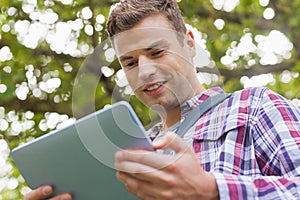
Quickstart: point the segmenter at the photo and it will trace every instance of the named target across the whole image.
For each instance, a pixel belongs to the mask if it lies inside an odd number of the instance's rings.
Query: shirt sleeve
[[[288,177],[270,176],[258,176],[260,177],[241,176],[233,175],[229,174],[213,173],[216,179],[219,191],[220,198],[221,200],[226,199],[234,200],[238,199],[249,200],[257,199],[270,200],[279,200],[286,199],[293,200],[300,199],[300,178],[293,177],[287,178]]]
[[[220,195],[220,199],[287,199],[300,199],[300,113],[299,109],[292,105],[292,103],[281,96],[275,93],[270,90],[266,89],[263,93],[259,102],[256,108],[252,108],[250,120],[248,125],[248,129],[252,138],[254,145],[256,160],[262,175],[252,176],[245,176],[241,175],[225,174],[212,172],[216,179]]]

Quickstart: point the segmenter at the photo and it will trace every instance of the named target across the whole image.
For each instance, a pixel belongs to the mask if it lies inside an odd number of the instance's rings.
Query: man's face
[[[146,105],[154,110],[162,108],[166,110],[176,108],[183,102],[194,96],[197,91],[198,81],[195,75],[195,70],[192,63],[192,59],[194,55],[194,46],[193,39],[187,34],[182,34],[182,43],[179,41],[177,32],[172,29],[170,24],[163,15],[153,15],[144,19],[130,30],[117,35],[113,39],[118,58],[125,73],[128,81],[136,96]]]

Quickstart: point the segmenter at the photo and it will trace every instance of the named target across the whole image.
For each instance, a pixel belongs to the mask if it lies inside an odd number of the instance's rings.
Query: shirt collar
[[[201,93],[195,96],[187,101],[181,105],[182,114],[183,116],[187,114],[187,113],[195,108],[208,98],[224,92],[220,87],[215,87],[208,89]]]

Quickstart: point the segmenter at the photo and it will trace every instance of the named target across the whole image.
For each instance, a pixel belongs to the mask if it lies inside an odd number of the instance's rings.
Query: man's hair
[[[177,4],[174,0],[121,0],[111,12],[107,24],[107,31],[110,37],[111,37],[121,32],[126,31],[130,29],[137,24],[142,20],[147,17],[153,14],[163,14],[168,20],[175,30],[183,34],[187,33],[186,32],[186,28],[182,17],[181,12]]]

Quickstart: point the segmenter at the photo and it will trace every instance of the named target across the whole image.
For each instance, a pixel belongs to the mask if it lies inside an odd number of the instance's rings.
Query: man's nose
[[[138,66],[139,74],[139,78],[142,80],[144,80],[150,77],[156,73],[156,66],[152,59],[151,59],[146,56],[143,55],[139,57]]]

